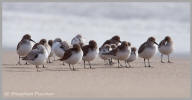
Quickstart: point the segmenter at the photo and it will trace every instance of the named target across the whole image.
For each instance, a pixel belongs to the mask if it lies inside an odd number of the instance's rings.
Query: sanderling
[[[137,55],[136,48],[134,47],[131,48],[131,53],[128,59],[126,60],[129,66],[130,67],[131,67],[130,62],[132,62],[136,60],[137,59]]]
[[[38,45],[43,45],[46,49],[45,55],[46,57],[47,62],[48,60],[48,59],[51,49],[48,44],[46,39],[41,39],[38,44],[37,42],[32,48],[32,50],[35,49],[39,48],[38,47]],[[43,68],[45,68],[45,65],[43,63]]]
[[[30,38],[32,37],[28,34],[25,34],[22,38],[22,40],[18,43],[17,48],[17,54],[19,55],[19,59],[18,64],[22,64],[20,62],[20,58],[23,57],[27,56],[28,54],[32,49],[33,44],[31,43],[34,42],[35,44],[35,41]],[[27,62],[26,63],[27,65]]]
[[[45,63],[47,59],[46,54],[47,50],[46,50],[45,46],[41,45],[43,44],[38,44],[36,49],[31,50],[27,56],[22,58],[24,59],[22,60],[25,60],[30,63],[34,65],[36,65],[37,71],[41,71],[39,69],[39,65],[41,65]]]
[[[173,49],[173,42],[171,38],[172,37],[166,36],[159,44],[158,49],[161,54],[161,62],[164,63],[163,60],[163,55],[167,55],[168,57],[168,63],[172,63],[171,62],[169,58],[169,55],[172,53]]]
[[[71,45],[78,44],[82,47],[83,46],[85,41],[83,40],[85,39],[83,39],[81,34],[77,34],[71,41]]]
[[[74,43],[73,48],[71,48],[65,51],[64,55],[60,60],[65,62],[69,64],[69,68],[71,69],[71,64],[73,66],[73,70],[75,70],[74,65],[81,61],[83,56],[83,52],[79,44],[75,44]]]
[[[94,60],[96,58],[97,54],[97,44],[94,40],[90,40],[88,45],[86,45],[82,47],[83,53],[83,58],[82,58],[84,62],[84,69],[85,67],[85,63],[86,61],[90,64],[89,65],[91,69],[91,65],[90,61]]]
[[[118,60],[118,68],[120,68],[120,60],[121,60],[125,61],[127,58],[128,60],[128,58],[130,55],[131,50],[130,49],[131,44],[129,42],[123,41],[120,46],[119,46],[115,49],[112,50],[108,53],[104,53],[104,55],[108,55],[108,58],[112,58],[116,60]],[[124,66],[127,67],[127,66],[128,65]]]
[[[48,58],[48,63],[51,63],[51,57],[54,57],[54,53],[52,49],[53,41],[54,40],[49,40],[48,43],[51,49],[51,51]]]
[[[55,49],[55,53],[57,57],[62,58],[66,50],[69,49],[69,46],[67,42],[66,41],[62,41],[60,44],[59,43]]]
[[[56,38],[53,42],[52,47],[53,54],[57,56],[56,53],[57,49],[60,48],[62,40],[60,38]],[[63,55],[63,51],[62,54],[60,54]],[[58,53],[57,52],[57,54],[58,54]],[[59,56],[60,56],[60,55],[59,55]]]
[[[142,44],[139,48],[138,53],[139,57],[144,58],[144,63],[146,68],[147,67],[145,61],[147,58],[148,62],[148,67],[151,67],[149,60],[149,59],[153,57],[156,51],[156,46],[155,48],[154,44],[159,45],[155,42],[155,38],[153,37],[149,37],[147,41]]]
[[[110,50],[110,45],[109,44],[105,44],[104,46],[99,48],[99,57],[104,60],[104,64],[105,62],[105,60],[109,60],[111,58],[109,58],[105,55],[102,53],[108,53]],[[109,63],[110,65],[110,60]]]

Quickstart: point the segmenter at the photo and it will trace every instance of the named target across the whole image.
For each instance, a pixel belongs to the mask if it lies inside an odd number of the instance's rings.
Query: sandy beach
[[[42,72],[36,72],[36,69],[34,65],[17,65],[18,57],[15,51],[4,51],[2,58],[2,89],[4,97],[31,97],[38,98],[36,97],[57,98],[186,98],[190,97],[190,70],[190,60],[191,59],[187,58],[176,56],[171,60],[175,63],[160,63],[160,57],[157,55],[151,59],[151,64],[153,67],[149,68],[145,68],[143,64],[143,60],[140,58],[132,63],[133,68],[117,68],[117,64],[111,65],[113,66],[105,65],[104,62],[99,58],[98,58],[92,62],[92,66],[96,69],[83,69],[83,62],[74,66],[77,68],[77,71],[70,71],[68,65],[63,66],[62,62],[56,61],[50,64],[46,64],[46,68],[42,69]],[[22,62],[23,64],[26,62]],[[123,62],[120,63],[124,64]]]

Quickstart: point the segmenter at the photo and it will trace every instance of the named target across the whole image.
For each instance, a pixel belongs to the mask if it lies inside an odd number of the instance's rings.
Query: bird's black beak
[[[158,47],[159,45],[159,44],[155,42],[154,42]]]
[[[35,43],[36,43],[34,40],[30,39],[29,40],[31,41]]]
[[[119,41],[119,43],[122,43],[122,41]]]

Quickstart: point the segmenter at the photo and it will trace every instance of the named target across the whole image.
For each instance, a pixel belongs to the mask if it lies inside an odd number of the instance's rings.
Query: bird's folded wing
[[[158,48],[159,47],[162,47],[160,46],[165,45],[165,41],[163,39],[159,44]]]
[[[83,56],[86,56],[88,52],[89,48],[89,46],[87,45],[82,47],[83,52]]]
[[[38,56],[40,52],[41,51],[33,50],[27,55],[27,56],[22,59],[25,60],[35,60]]]
[[[20,41],[17,46],[17,51],[22,43],[21,41]]]
[[[146,42],[142,44],[139,49],[138,52],[139,53],[143,52],[143,51],[145,48],[147,44],[146,43]]]
[[[71,49],[69,49],[65,51],[63,58],[59,59],[63,61],[64,60],[68,59],[72,54],[72,53]]]

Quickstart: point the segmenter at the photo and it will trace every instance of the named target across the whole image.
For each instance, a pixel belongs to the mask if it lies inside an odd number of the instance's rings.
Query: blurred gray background
[[[159,42],[167,35],[173,37],[175,53],[189,53],[190,49],[190,4],[188,3],[158,2],[154,3],[130,2],[111,2],[89,3],[58,3],[48,2],[46,3],[2,3],[3,23],[3,48],[11,48],[15,49],[18,43],[21,39],[23,35],[27,33],[32,35],[32,39],[38,42],[41,38],[52,39],[59,37],[66,41],[70,42],[73,37],[78,34],[82,34],[86,41],[92,40],[96,40],[99,46],[106,40],[110,38],[114,35],[119,35],[121,38],[121,40],[125,40],[131,42],[133,46],[139,47],[150,35],[156,37],[156,41]]]

